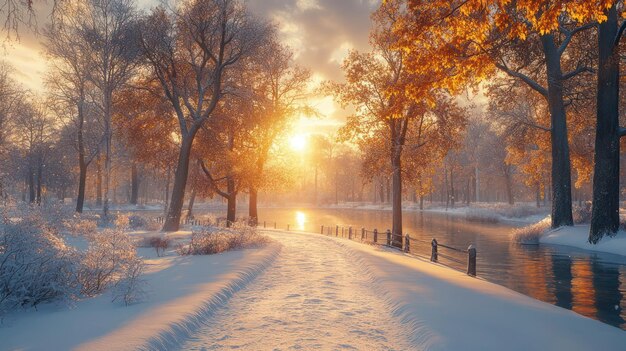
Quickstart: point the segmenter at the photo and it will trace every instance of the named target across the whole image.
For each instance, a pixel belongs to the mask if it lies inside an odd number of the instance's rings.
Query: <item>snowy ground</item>
[[[273,237],[285,245],[275,264],[206,321],[205,326],[182,348],[199,350],[228,349],[334,349],[383,350],[387,349],[416,350],[617,350],[626,343],[626,332],[546,303],[541,302],[494,284],[387,249],[313,234],[274,232]]]
[[[564,245],[592,251],[622,255],[626,256],[626,231],[620,230],[615,237],[603,237],[600,242],[594,245],[588,242],[588,237],[591,226],[587,225],[578,225],[571,227],[561,227],[547,232],[539,239],[540,243],[558,245]]]
[[[111,301],[111,296],[107,293],[99,297],[76,302],[72,307],[50,305],[23,311],[17,311],[5,317],[0,325],[0,350],[113,350],[168,349],[172,345],[177,345],[199,326],[200,321],[204,320],[212,311],[249,282],[272,262],[281,250],[277,243],[261,249],[238,251],[208,256],[172,256],[156,258],[152,249],[140,249],[140,255],[148,257],[146,278],[148,296],[146,301],[127,307]]]
[[[520,294],[508,289],[393,250],[314,234],[272,231],[268,234],[279,242],[261,249],[232,252],[210,256],[150,258],[147,277],[151,294],[147,301],[128,307],[112,304],[108,296],[77,302],[73,308],[46,306],[37,310],[18,311],[6,318],[0,328],[0,350],[116,350],[225,349],[264,350],[268,349],[449,350],[618,350],[626,343],[626,333],[619,329]],[[143,249],[142,254],[150,255],[149,249]]]
[[[255,350],[291,350],[295,349],[314,350],[410,350],[408,339],[411,331],[401,324],[400,320],[393,317],[390,308],[379,291],[371,288],[371,280],[354,261],[350,251],[336,241],[304,234],[294,234],[274,233],[273,237],[283,243],[281,253],[272,266],[253,283],[239,293],[222,309],[214,315],[189,343],[183,346],[183,350],[215,350],[232,349]]]

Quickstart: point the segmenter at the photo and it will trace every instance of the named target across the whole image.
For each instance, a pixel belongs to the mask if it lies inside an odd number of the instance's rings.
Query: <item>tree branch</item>
[[[514,71],[510,69],[504,64],[496,63],[496,67],[508,74],[508,75],[519,79],[526,83],[531,88],[539,93],[547,98],[548,93],[547,89],[542,86],[531,78],[520,72]]]

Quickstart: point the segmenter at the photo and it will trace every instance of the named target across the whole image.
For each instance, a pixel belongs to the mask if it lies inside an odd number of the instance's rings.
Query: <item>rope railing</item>
[[[364,227],[360,227],[333,225],[329,226],[321,225],[319,233],[323,235],[339,237],[377,245],[382,245],[402,251],[415,256],[420,256],[415,248],[424,246],[430,244],[431,248],[431,252],[430,261],[448,266],[454,269],[457,268],[439,262],[440,258],[462,265],[466,263],[461,259],[440,252],[440,249],[450,250],[451,252],[464,254],[467,255],[467,274],[471,276],[476,276],[476,260],[477,252],[474,245],[470,244],[467,249],[460,248],[440,243],[434,238],[430,242],[419,238],[413,238],[406,234],[405,235],[393,233],[388,229],[384,232],[379,232],[378,229],[368,230]],[[263,221],[262,225],[264,229],[272,228],[290,231],[292,227],[288,224],[279,226],[276,221],[272,222]],[[213,224],[209,221],[203,221],[192,218],[187,218],[182,222],[187,225],[200,226],[208,226]],[[164,217],[156,217],[157,223],[164,223]],[[259,221],[256,226],[262,226]],[[418,246],[420,243],[426,245]],[[217,225],[220,225],[219,220]]]

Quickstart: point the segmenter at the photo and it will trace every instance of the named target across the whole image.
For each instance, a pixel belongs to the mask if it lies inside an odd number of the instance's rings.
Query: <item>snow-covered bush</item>
[[[144,228],[147,231],[158,231],[162,229],[163,225],[164,224],[158,223],[156,220],[152,219],[154,220],[149,220]]]
[[[66,231],[70,234],[74,236],[87,236],[97,231],[97,220],[86,218],[81,217],[83,216],[76,216],[73,218],[64,220],[64,227]]]
[[[479,208],[469,208],[466,213],[466,220],[469,221],[476,222],[491,223],[495,223],[499,222],[500,218],[498,214],[488,210]]]
[[[179,254],[186,255],[205,255],[218,253],[231,250],[235,250],[258,247],[267,244],[271,239],[259,233],[256,228],[247,226],[242,224],[236,224],[231,228],[203,227],[201,230],[192,232],[191,239],[188,245],[178,247]]]
[[[550,227],[551,223],[550,217],[546,217],[546,218],[539,222],[532,224],[528,226],[517,229],[513,232],[513,240],[518,243],[525,244],[538,244],[541,237]]]
[[[125,266],[120,279],[116,283],[113,289],[113,301],[122,300],[126,306],[139,302],[144,299],[146,294],[145,289],[146,282],[142,278],[143,273],[145,266],[141,260],[132,260]]]
[[[574,206],[572,213],[574,222],[576,224],[587,224],[591,222],[592,206],[591,202],[586,202],[580,206]]]
[[[146,228],[149,222],[147,219],[141,216],[137,215],[132,215],[128,216],[128,224],[129,228],[134,230]]]
[[[23,218],[18,224],[4,223],[0,236],[0,311],[19,306],[36,306],[41,303],[72,298],[77,294],[78,290],[75,278],[75,269],[74,260],[76,256],[75,251],[68,247],[55,229],[45,223],[41,217],[31,215]]]
[[[166,250],[170,247],[171,242],[169,238],[165,237],[157,236],[151,236],[153,237],[148,237],[144,239],[143,247],[147,247],[154,248],[158,257],[160,257],[164,252]]]
[[[115,285],[118,281],[123,280],[126,273],[131,265],[140,264],[141,260],[136,254],[136,250],[131,239],[123,230],[117,229],[104,229],[103,231],[90,237],[90,241],[88,250],[82,254],[77,274],[77,278],[81,287],[81,293],[87,296],[93,296],[102,292],[108,288]]]

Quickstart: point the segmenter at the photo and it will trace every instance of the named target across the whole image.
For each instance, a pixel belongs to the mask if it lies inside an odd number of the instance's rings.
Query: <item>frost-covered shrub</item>
[[[538,244],[541,237],[550,227],[550,217],[547,217],[541,221],[528,226],[517,229],[513,232],[513,240],[518,243],[525,244]]]
[[[123,230],[117,229],[104,229],[103,231],[90,237],[89,249],[81,255],[80,266],[77,273],[77,278],[81,287],[81,293],[87,296],[93,296],[102,292],[108,288],[116,284],[118,280],[122,279],[130,266],[141,263],[140,258],[136,255],[136,250],[130,238]]]
[[[155,236],[151,237],[145,238],[144,242],[143,247],[147,247],[154,248],[158,257],[160,257],[164,252],[166,250],[170,247],[171,242],[169,238],[165,237],[158,236]]]
[[[129,228],[134,230],[146,228],[149,222],[147,219],[141,216],[137,215],[130,215],[132,216],[128,216],[128,224]]]
[[[259,247],[268,243],[271,240],[267,237],[258,233],[256,228],[239,224],[235,224],[232,228],[227,228],[205,227],[198,231],[193,231],[188,245],[179,247],[178,252],[183,255],[205,255],[218,253],[231,250]]]
[[[75,296],[78,291],[74,273],[75,267],[74,263],[75,251],[65,245],[63,240],[55,229],[45,223],[40,217],[29,216],[24,218],[17,224],[5,223],[0,234],[0,311],[19,306],[35,306],[39,304],[56,300],[69,299]]]
[[[159,223],[155,220],[149,220],[144,228],[147,231],[158,231],[162,229],[163,224]]]
[[[139,302],[144,299],[146,294],[145,289],[146,282],[142,278],[143,273],[145,266],[141,260],[132,260],[129,264],[125,266],[120,279],[116,283],[113,289],[113,301],[122,300],[126,306]]]
[[[466,220],[474,222],[493,223],[497,223],[500,219],[499,215],[491,211],[479,208],[469,208],[466,213]]]
[[[81,217],[83,216],[76,216],[73,218],[64,220],[64,224],[63,226],[68,233],[74,236],[87,236],[97,231],[97,220],[86,218]]]
[[[574,222],[576,224],[587,224],[591,222],[592,205],[591,202],[586,202],[580,206],[574,206],[572,213]]]

